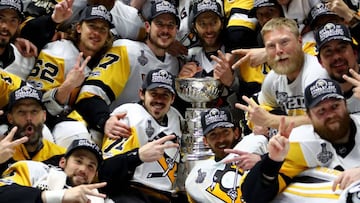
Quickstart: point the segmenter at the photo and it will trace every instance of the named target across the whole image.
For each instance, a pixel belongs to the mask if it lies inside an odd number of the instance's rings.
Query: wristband
[[[46,203],[62,203],[63,195],[64,197],[65,190],[56,190],[54,191],[45,191],[44,190],[45,194]]]
[[[55,116],[63,112],[64,108],[63,106],[56,102],[55,95],[57,91],[57,88],[55,88],[48,91],[43,94],[42,102],[43,102],[46,108],[51,115]]]

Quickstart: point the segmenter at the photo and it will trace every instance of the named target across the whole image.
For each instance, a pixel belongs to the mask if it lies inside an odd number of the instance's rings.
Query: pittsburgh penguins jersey
[[[16,47],[12,44],[10,44],[9,51],[9,52],[13,52],[8,54],[13,56],[14,57],[13,61],[9,64],[5,66],[4,65],[0,60],[0,68],[5,70],[20,77],[22,80],[26,80],[26,79],[30,73],[32,68],[33,67],[35,62],[35,58],[33,57],[25,57],[21,55],[21,54]]]
[[[144,77],[149,71],[157,68],[161,68],[168,71],[174,75],[177,75],[179,70],[179,64],[177,58],[174,57],[166,53],[164,61],[159,60],[152,51],[145,43],[124,39],[119,39],[114,42],[112,47],[105,55],[98,65],[90,74],[81,90],[78,100],[96,95],[104,99],[104,100],[109,106],[112,101],[112,109],[113,109],[122,104],[132,102],[138,102],[138,92],[141,87]]]
[[[236,26],[241,26],[246,27],[252,30],[255,30],[256,25],[257,21],[256,18],[249,18],[248,15],[249,10],[253,8],[254,4],[254,0],[244,0],[240,1],[232,0],[224,0],[224,7],[225,15],[228,20],[228,22],[227,27]]]
[[[207,57],[205,51],[202,47],[194,47],[188,50],[188,58],[190,58],[194,61],[196,61],[199,65],[199,66],[203,68],[203,71],[205,71],[205,75],[209,75],[210,72],[211,74],[213,70],[215,65],[216,65],[216,61],[211,60],[211,62]],[[221,46],[220,50],[224,53],[225,51],[225,47],[223,46]],[[212,77],[212,74],[211,75]]]
[[[6,162],[1,164],[0,165],[0,171],[2,172],[12,164],[18,161],[23,160],[30,160],[42,162],[54,165],[58,165],[59,162],[61,157],[65,154],[66,149],[60,146],[56,145],[56,144],[45,139],[42,139],[42,141],[35,153],[29,153],[26,149],[23,143],[15,147],[14,148],[14,152],[13,157]]]
[[[355,94],[352,94],[351,97],[347,98],[346,100],[347,106],[347,110],[348,108],[349,113],[360,113],[360,100],[353,95]]]
[[[355,189],[354,185],[349,186],[346,190],[340,190],[338,186],[335,191],[332,191],[333,182],[341,173],[341,171],[335,170],[330,168],[322,167],[315,167],[317,168],[308,169],[303,172],[297,176],[296,180],[289,184],[282,192],[278,194],[272,202],[275,203],[301,202],[312,203],[347,203],[346,198],[349,194],[348,193],[351,187]],[[358,186],[358,183],[355,185]],[[359,190],[355,191],[358,192]]]
[[[241,190],[240,185],[242,176],[245,172],[241,169],[237,168],[236,165],[228,164],[224,164],[223,161],[231,158],[235,155],[231,154],[220,161],[216,162],[213,158],[197,161],[194,167],[190,172],[186,179],[185,184],[186,191],[189,197],[190,202],[214,203],[235,202],[240,202],[241,194]],[[261,135],[247,135],[233,148],[235,149],[261,155],[267,152],[266,147],[268,141],[266,137]]]
[[[179,141],[182,135],[180,127],[181,114],[174,108],[172,106],[167,114],[167,123],[162,125],[157,122],[146,110],[141,104],[131,103],[122,105],[114,110],[113,114],[121,112],[127,112],[126,118],[128,121],[131,128],[132,135],[130,137],[116,140],[107,138],[104,138],[103,149],[105,159],[140,147],[151,141],[155,140],[167,135],[173,134],[177,136]],[[144,163],[138,166],[135,171],[132,181],[143,184],[150,187],[165,191],[171,192],[175,181],[177,168],[180,160],[180,149],[170,148],[172,149],[166,149],[163,157],[157,161]]]
[[[261,105],[268,106],[274,108],[280,108],[289,115],[287,116],[304,115],[305,113],[304,94],[304,90],[310,83],[319,78],[328,78],[327,72],[318,62],[316,57],[306,54],[305,53],[304,59],[304,63],[302,68],[299,74],[294,81],[289,84],[286,75],[280,75],[271,70],[265,79],[262,85],[262,88],[259,94],[258,100]]]
[[[115,1],[114,7],[110,11],[113,17],[113,22],[115,26],[115,27],[112,31],[114,35],[118,36],[124,39],[138,40],[142,40],[146,37],[145,25],[143,20],[137,9],[131,6],[127,5],[122,1]],[[128,26],[123,26],[123,25],[127,25]]]
[[[60,40],[48,43],[41,51],[38,57],[35,65],[26,81],[31,84],[36,88],[43,91],[48,91],[52,89],[60,86],[65,80],[66,76],[75,65],[80,52],[79,52],[78,48],[74,45],[72,41],[68,40]],[[91,70],[87,65],[85,71],[86,76]]]
[[[7,105],[9,101],[9,97],[11,92],[17,89],[25,83],[21,80],[21,78],[13,74],[7,72],[1,69],[0,70],[0,109],[2,109]]]
[[[19,185],[32,187],[40,189],[42,191],[60,191],[64,189],[68,189],[72,187],[66,184],[67,177],[64,171],[60,168],[52,165],[48,165],[41,162],[26,160],[28,161],[19,161],[10,166],[3,174],[0,180],[0,187],[5,185],[9,185],[15,183]],[[92,196],[87,196],[91,201],[93,203],[103,203],[104,199]],[[24,199],[28,198],[25,195]]]

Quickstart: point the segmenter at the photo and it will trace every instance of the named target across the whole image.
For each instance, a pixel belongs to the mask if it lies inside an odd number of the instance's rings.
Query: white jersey
[[[62,169],[51,165],[47,165],[41,162],[33,161],[25,160],[27,161],[19,161],[10,166],[2,175],[3,179],[0,179],[0,186],[15,183],[23,186],[27,186],[37,188],[43,191],[58,191],[60,192],[64,189],[72,188],[66,184],[67,175],[65,173]],[[103,203],[105,200],[98,197],[92,196],[87,196],[92,203]]]
[[[128,138],[116,140],[110,139],[106,137],[103,144],[103,150],[105,158],[111,157],[118,154],[121,154],[142,146],[151,141],[156,140],[164,136],[173,134],[177,136],[178,140],[180,140],[182,135],[180,124],[182,118],[179,112],[174,108],[172,106],[167,114],[167,125],[160,125],[146,110],[142,105],[135,103],[127,103],[129,104],[124,104],[115,109],[112,114],[115,114],[121,112],[127,112],[126,119],[131,129],[132,135]],[[165,150],[164,156],[160,160],[152,162],[147,162],[140,165],[136,168],[132,181],[160,190],[171,192],[175,188],[173,188],[175,181],[177,169],[180,159],[180,149],[172,148]]]
[[[312,125],[304,125],[294,128],[289,136],[290,146],[289,151],[285,159],[285,162],[279,172],[294,179],[295,183],[290,184],[289,188],[285,188],[284,193],[278,197],[287,201],[273,201],[276,202],[298,202],[300,198],[304,202],[323,202],[325,203],[336,202],[335,200],[339,199],[341,191],[331,192],[332,181],[340,174],[333,169],[345,170],[358,167],[360,164],[357,160],[360,155],[360,148],[358,146],[360,142],[360,115],[350,115],[354,125],[354,147],[349,147],[345,146],[339,147],[337,151],[331,143],[323,139],[316,133],[315,133]],[[313,182],[309,184],[304,183],[302,178],[298,179],[295,177],[300,177],[305,176],[325,180],[322,182]],[[302,171],[305,169],[310,169],[308,170]]]
[[[112,47],[109,52],[111,53],[113,49],[116,49],[116,47],[126,47],[127,55],[130,65],[130,73],[126,81],[124,81],[124,88],[120,94],[116,99],[111,106],[111,110],[122,104],[127,103],[135,102],[139,101],[138,92],[141,87],[144,78],[150,70],[160,68],[166,70],[176,76],[179,71],[179,63],[176,57],[174,57],[167,53],[165,55],[165,60],[161,61],[157,58],[153,52],[145,43],[125,39],[121,39],[115,41]],[[127,67],[116,67],[118,69],[125,68]]]
[[[304,21],[307,18],[310,11],[312,7],[321,2],[320,0],[290,0],[289,4],[285,6],[282,6],[282,9],[285,17],[291,19],[295,20],[297,23],[298,24],[300,33],[305,26]]]
[[[2,67],[2,64],[0,64],[1,67],[6,71],[13,74],[19,76],[24,82],[30,73],[35,63],[35,58],[33,57],[25,57],[21,55],[21,54],[16,47],[12,44],[10,44],[13,50],[14,57],[15,57],[13,62],[7,66],[6,67]]]
[[[360,113],[360,100],[353,95],[351,97],[346,99],[347,107],[347,108],[349,112],[349,113],[354,114]]]
[[[314,81],[319,78],[328,78],[327,72],[319,63],[316,57],[306,54],[305,53],[304,64],[301,71],[295,80],[289,84],[286,75],[280,75],[271,70],[264,80],[258,99],[260,104],[266,106],[276,108],[280,108],[287,113],[288,116],[304,115],[305,113],[304,91],[307,86]]]
[[[216,61],[211,60],[211,61],[206,57],[205,50],[202,48],[204,47],[194,47],[188,50],[188,58],[190,58],[195,61],[199,63],[199,66],[203,68],[203,70],[207,73],[211,73],[209,72],[213,71],[215,64],[216,66]],[[225,51],[225,47],[223,46],[221,46],[220,50],[224,53]]]
[[[235,155],[231,154],[220,161],[216,162],[213,158],[205,160],[197,161],[196,164],[187,177],[185,183],[186,190],[191,199],[195,202],[209,203],[240,202],[241,194],[241,190],[240,181],[242,176],[245,172],[234,165],[230,164],[224,164],[223,161],[231,158]],[[266,137],[261,135],[246,135],[233,149],[254,153],[261,155],[267,152],[266,147],[268,141]]]
[[[114,7],[110,11],[113,17],[113,24],[116,26],[112,30],[113,33],[118,36],[125,39],[138,40],[142,39],[145,35],[145,25],[143,20],[139,14],[138,10],[135,8],[131,6],[125,4],[124,2],[120,1],[115,1]]]

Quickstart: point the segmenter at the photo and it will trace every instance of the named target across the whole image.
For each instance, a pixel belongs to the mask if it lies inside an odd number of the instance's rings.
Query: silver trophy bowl
[[[218,80],[211,77],[206,77],[204,78],[176,78],[175,85],[176,90],[179,97],[185,101],[192,103],[192,108],[205,108],[206,103],[213,100],[218,98],[221,94],[223,90],[223,84]]]

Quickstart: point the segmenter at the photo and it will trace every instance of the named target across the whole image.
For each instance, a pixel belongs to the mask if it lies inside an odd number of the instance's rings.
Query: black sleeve
[[[279,171],[282,165],[282,162],[276,162],[272,160],[266,154],[260,162],[259,162],[250,170],[241,186],[243,198],[247,203],[267,203],[271,201],[277,194],[279,189],[279,185],[278,178]],[[265,178],[265,176],[269,177],[273,177],[273,179],[269,179]]]
[[[354,39],[358,42],[360,42],[360,23],[358,23],[355,27],[351,28],[350,29],[351,34]]]
[[[30,20],[26,22],[23,28],[21,29],[20,36],[30,41],[35,44],[39,51],[48,43],[50,42],[55,33],[56,28],[57,24],[52,20],[51,15],[43,15]]]
[[[36,188],[31,187],[21,186],[17,184],[12,184],[10,185],[1,186],[0,189],[0,202],[4,202],[11,203],[9,202],[16,203],[42,203],[41,195],[42,191]]]
[[[127,182],[131,179],[137,166],[143,163],[139,158],[138,149],[134,149],[124,154],[119,154],[110,158],[104,160],[103,164],[100,166],[98,174],[99,174],[99,182],[107,182],[106,187],[102,188],[101,191],[110,196],[114,195],[118,195],[120,191],[126,191],[127,186],[128,186]]]
[[[77,110],[79,114],[83,117],[86,122],[88,123],[89,127],[99,131],[100,132],[104,132],[104,128],[106,120],[110,117],[110,111],[109,107],[104,100],[97,96],[94,96],[94,97],[83,99],[78,102],[75,106],[75,110]]]
[[[258,47],[257,39],[257,35],[255,31],[249,28],[241,26],[233,26],[226,28],[224,44],[225,44],[227,54],[229,52],[230,52],[235,49],[244,48],[251,48]]]

